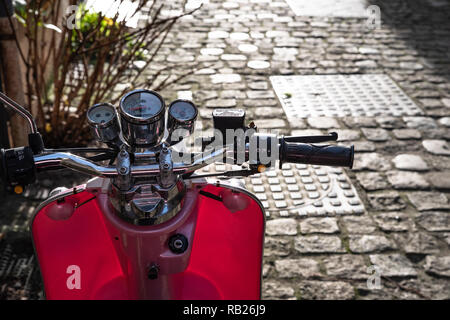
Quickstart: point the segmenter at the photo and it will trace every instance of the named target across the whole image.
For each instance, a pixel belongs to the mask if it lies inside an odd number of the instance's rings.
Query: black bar
[[[73,316],[77,318],[86,317],[87,308],[91,307],[89,313],[105,318],[111,316],[118,318],[125,318],[130,316],[130,309],[136,314],[142,314],[150,310],[154,314],[159,313],[163,314],[165,319],[196,319],[224,319],[228,320],[241,319],[267,320],[272,319],[303,319],[299,315],[310,314],[319,319],[332,318],[338,314],[345,315],[350,319],[355,319],[369,310],[373,319],[386,318],[387,312],[393,317],[409,318],[424,310],[434,310],[437,315],[440,307],[443,315],[448,309],[448,301],[417,301],[413,300],[381,301],[317,301],[305,300],[297,301],[275,300],[266,300],[258,301],[252,300],[226,301],[207,300],[185,301],[178,300],[168,301],[46,301],[11,301],[2,301],[2,311],[6,313],[9,309],[15,318],[24,317],[29,315],[30,310],[35,313],[43,313],[56,310],[69,310]],[[291,282],[297,286],[301,286],[300,282]],[[357,310],[353,313],[349,313],[348,310]]]

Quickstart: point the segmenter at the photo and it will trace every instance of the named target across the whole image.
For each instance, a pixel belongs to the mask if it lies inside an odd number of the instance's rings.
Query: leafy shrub
[[[166,6],[164,0],[138,0],[138,6],[131,16],[140,13],[143,8],[147,9],[147,19],[141,20],[142,26],[135,28],[128,27],[125,20],[119,19],[119,12],[113,17],[107,17],[101,12],[95,12],[89,9],[83,4],[77,6],[75,28],[70,27],[74,13],[61,8],[62,1],[44,0],[15,1],[16,16],[24,28],[27,45],[25,50],[19,46],[20,53],[26,68],[26,92],[28,105],[32,106],[41,132],[47,146],[71,146],[84,144],[91,139],[84,116],[89,106],[102,101],[116,103],[125,92],[139,87],[143,87],[160,90],[193,73],[195,69],[195,64],[166,63],[163,67],[151,69],[149,76],[144,77],[142,73],[151,64],[166,41],[170,32],[177,21],[185,15],[192,14],[195,10],[170,17],[163,17],[161,13]],[[70,0],[70,5],[76,5],[78,1]],[[184,2],[179,4],[184,8]],[[117,0],[122,4],[124,0]]]

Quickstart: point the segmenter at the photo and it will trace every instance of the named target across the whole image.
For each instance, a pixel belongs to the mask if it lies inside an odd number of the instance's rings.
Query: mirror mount
[[[22,106],[4,94],[4,93],[0,92],[0,101],[24,118],[28,122],[31,132],[28,136],[29,145],[32,150],[34,154],[39,154],[44,150],[44,146],[41,134],[38,132],[36,123],[33,118],[30,112]]]

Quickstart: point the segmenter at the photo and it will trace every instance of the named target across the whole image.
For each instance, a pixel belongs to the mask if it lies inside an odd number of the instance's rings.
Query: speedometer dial
[[[150,146],[158,144],[162,139],[164,134],[165,114],[165,107],[164,102],[161,96],[155,92],[149,90],[141,89],[127,93],[121,100],[119,109],[123,138],[132,146]]]
[[[163,102],[160,96],[153,92],[149,91],[143,91],[132,92],[128,95],[124,97],[121,103],[121,108],[124,113],[130,117],[143,120],[148,120],[157,115],[162,111],[163,107]]]

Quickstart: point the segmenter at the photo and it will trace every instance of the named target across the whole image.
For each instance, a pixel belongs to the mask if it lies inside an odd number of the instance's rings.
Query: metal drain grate
[[[282,216],[298,215],[303,216],[327,216],[364,214],[365,208],[350,180],[342,169],[298,164],[284,164],[282,169],[271,170],[254,176],[242,179],[247,189],[255,194],[261,201],[266,210],[268,216],[275,214]],[[201,170],[205,173],[210,172],[219,172],[232,169],[232,166],[223,164],[213,164]],[[234,169],[241,168],[236,165]]]
[[[366,0],[291,0],[286,0],[286,2],[297,16],[307,16],[330,17],[359,18],[366,18],[366,9],[369,5]]]
[[[295,119],[302,118],[327,116],[328,117],[365,116],[372,117],[386,115],[384,116],[422,115],[422,111],[402,90],[388,75],[323,75],[301,76],[274,76],[270,77],[274,89],[281,103],[289,121],[295,125]]]
[[[24,254],[15,252],[11,244],[7,244],[4,248],[0,250],[0,283],[2,284],[0,287],[0,299],[8,298],[11,299],[28,299],[32,290],[32,278],[35,267],[34,255],[24,256]]]

